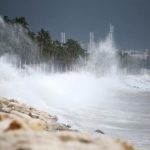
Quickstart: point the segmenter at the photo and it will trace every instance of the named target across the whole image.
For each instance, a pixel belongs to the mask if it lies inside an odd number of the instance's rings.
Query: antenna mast
[[[94,33],[92,32],[90,32],[90,50],[94,49],[93,48],[94,38]]]
[[[61,32],[61,44],[65,44],[66,42],[66,36],[65,32]]]

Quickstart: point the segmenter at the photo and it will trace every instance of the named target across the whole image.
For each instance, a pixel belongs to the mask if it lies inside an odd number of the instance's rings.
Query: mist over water
[[[0,55],[4,55],[7,54],[11,55],[16,56],[18,60],[16,62],[18,66],[20,62],[21,59],[22,63],[30,62],[34,63],[32,62],[36,61],[36,63],[39,59],[38,58],[39,53],[39,49],[36,43],[35,43],[31,40],[27,34],[27,30],[22,27],[21,25],[15,24],[9,24],[5,23],[3,19],[0,16]],[[9,60],[12,61],[12,59]]]
[[[110,32],[109,30],[108,34],[105,39],[97,42],[91,41],[90,45],[89,46],[90,55],[89,59],[87,63],[87,71],[92,71],[92,73],[98,74],[100,75],[117,74],[118,68],[118,64],[117,51],[118,51],[115,46],[115,44],[113,38],[113,34],[114,30],[112,25],[110,25]]]
[[[26,35],[24,30],[20,27],[16,25],[13,26],[5,24],[0,17],[0,51],[1,55],[0,60],[0,97],[13,98],[51,113],[58,115],[61,121],[71,124],[75,128],[92,132],[97,129],[101,129],[107,134],[116,137],[124,138],[128,139],[137,145],[147,148],[150,147],[148,142],[150,139],[150,118],[147,113],[150,113],[149,105],[150,103],[149,99],[150,95],[149,93],[150,89],[150,79],[148,74],[133,75],[123,74],[118,66],[118,59],[116,54],[117,50],[113,38],[112,32],[110,31],[104,40],[93,44],[88,61],[86,62],[84,67],[79,67],[78,71],[63,72],[63,73],[48,71],[46,70],[47,66],[36,62],[31,65],[25,63],[25,61],[20,65],[20,60],[30,60],[31,62],[38,58],[38,46],[30,40]],[[141,140],[141,135],[143,136]]]

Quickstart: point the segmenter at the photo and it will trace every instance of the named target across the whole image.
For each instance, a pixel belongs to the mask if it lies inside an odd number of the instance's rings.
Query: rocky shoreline
[[[91,134],[78,132],[67,125],[58,123],[57,120],[58,120],[56,116],[51,115],[46,112],[40,111],[32,107],[22,104],[15,100],[9,100],[5,98],[0,98],[0,150],[51,150],[49,149],[56,150],[112,150],[138,150],[134,146],[123,140],[117,139],[113,139],[104,134],[92,135]]]

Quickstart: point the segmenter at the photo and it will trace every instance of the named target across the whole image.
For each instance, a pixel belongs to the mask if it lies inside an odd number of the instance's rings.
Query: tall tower
[[[93,48],[94,40],[94,33],[92,32],[89,33],[90,37],[90,50],[94,49]]]
[[[61,32],[61,44],[67,43],[66,42],[66,36],[65,32]]]
[[[110,24],[110,28],[109,35],[110,40],[112,41],[113,39],[114,28],[112,24]]]

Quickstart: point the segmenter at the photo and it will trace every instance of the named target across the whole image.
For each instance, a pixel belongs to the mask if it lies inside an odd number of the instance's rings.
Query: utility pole
[[[94,49],[93,48],[94,40],[94,33],[92,32],[89,33],[90,37],[90,50]]]
[[[66,36],[65,32],[61,32],[61,43],[62,45],[66,43]]]
[[[112,42],[113,38],[114,29],[113,25],[110,24],[110,28],[109,37]]]

